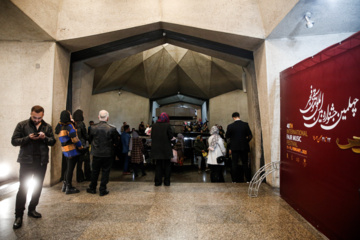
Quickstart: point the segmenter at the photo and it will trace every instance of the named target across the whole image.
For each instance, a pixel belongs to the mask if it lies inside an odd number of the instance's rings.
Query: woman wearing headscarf
[[[79,193],[79,190],[72,186],[72,181],[73,173],[75,166],[78,161],[80,154],[79,149],[83,149],[81,142],[78,137],[77,132],[72,121],[70,112],[66,110],[61,112],[60,121],[57,127],[57,132],[59,132],[59,138],[61,145],[62,151],[67,160],[67,167],[64,184],[63,185],[62,191],[68,194]]]
[[[208,141],[209,147],[208,160],[207,162],[210,168],[211,172],[210,179],[211,177],[211,182],[224,182],[223,172],[224,168],[224,163],[218,164],[217,161],[217,157],[225,155],[226,151],[223,140],[220,136],[219,134],[219,130],[217,126],[213,126],[210,131],[211,136],[209,137]]]
[[[139,137],[139,134],[135,130],[132,134],[131,142],[132,140],[131,158],[131,162],[133,165],[133,166],[135,177],[138,177],[138,168],[140,168],[142,172],[142,176],[146,176],[144,165],[143,161],[144,161],[143,157],[144,147],[142,141]]]
[[[170,186],[171,164],[170,160],[173,156],[172,151],[171,141],[173,137],[173,132],[169,123],[169,117],[167,113],[163,112],[159,117],[156,123],[152,125],[151,136],[152,141],[151,146],[151,155],[152,159],[156,160],[155,181],[155,186],[161,186],[163,178],[163,172],[165,174],[164,179],[164,186]]]
[[[85,180],[91,181],[90,158],[88,149],[86,146],[86,142],[89,138],[88,135],[84,121],[83,112],[82,110],[78,109],[73,114],[73,118],[75,122],[75,126],[77,131],[78,137],[80,140],[84,149],[84,151],[82,151],[78,161],[77,166],[76,176],[77,182],[82,182]],[[82,166],[84,162],[84,169],[85,171],[83,171]],[[84,172],[85,172],[85,176],[84,177]]]

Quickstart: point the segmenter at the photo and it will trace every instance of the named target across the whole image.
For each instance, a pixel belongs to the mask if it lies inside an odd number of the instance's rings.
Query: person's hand
[[[202,153],[205,153],[204,149],[203,151],[202,149]]]
[[[233,154],[232,153],[230,149],[229,151],[229,155]]]
[[[45,137],[45,133],[41,132],[39,132],[39,137],[40,139],[44,139]]]
[[[38,140],[40,136],[41,135],[35,135],[34,133],[30,133],[32,134],[29,134],[30,139],[34,140]]]

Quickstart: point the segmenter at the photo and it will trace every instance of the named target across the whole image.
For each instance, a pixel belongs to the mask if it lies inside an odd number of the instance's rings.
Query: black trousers
[[[90,159],[89,153],[88,149],[87,151],[81,154],[77,163],[76,178],[78,182],[81,182],[85,180],[86,179],[91,179]],[[83,164],[84,166],[84,171],[83,168]]]
[[[27,184],[29,179],[33,178],[36,183],[34,187],[32,195],[31,200],[28,207],[28,211],[34,211],[39,202],[39,200],[42,190],[43,183],[47,167],[47,164],[41,165],[40,162],[40,157],[37,159],[33,159],[35,160],[33,164],[20,164],[19,177],[19,181],[20,183],[18,192],[16,197],[15,212],[16,217],[22,217],[25,209],[26,200],[28,188]]]
[[[66,180],[66,176],[67,164],[67,160],[65,156],[63,155],[62,154],[62,159],[61,172],[61,176],[60,181],[62,181]]]
[[[210,171],[210,176],[211,182],[225,182],[223,174],[224,169],[224,165],[215,165],[209,164]]]
[[[164,176],[164,184],[168,185],[170,184],[171,168],[171,163],[170,159],[158,159],[157,161],[156,159],[155,177],[155,184],[157,185],[161,185],[163,176]]]
[[[73,172],[77,163],[78,163],[80,156],[77,156],[73,157],[68,157],[67,160],[67,164],[66,175],[65,180],[68,185],[72,185]]]
[[[109,175],[112,164],[114,157],[99,157],[93,156],[92,169],[92,173],[91,182],[89,186],[89,188],[94,189],[96,189],[97,185],[98,177],[99,179],[100,171],[102,173],[100,186],[99,191],[103,191],[107,189],[106,185],[109,181]]]
[[[248,152],[246,151],[232,151],[232,160],[231,173],[232,181],[235,182],[244,182],[244,176],[245,174],[246,181],[250,182],[251,181],[251,177],[250,170],[248,166]],[[242,166],[239,166],[239,160],[241,160],[242,164]]]

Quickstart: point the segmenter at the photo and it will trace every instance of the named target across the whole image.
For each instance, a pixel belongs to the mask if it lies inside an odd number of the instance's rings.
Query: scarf
[[[219,132],[219,128],[218,130],[217,126],[213,126],[210,131],[210,133],[213,137],[211,143],[210,142],[210,147],[211,147],[215,150],[220,137]]]
[[[169,123],[169,117],[167,113],[165,112],[161,113],[161,114],[158,119],[157,122],[165,123]]]

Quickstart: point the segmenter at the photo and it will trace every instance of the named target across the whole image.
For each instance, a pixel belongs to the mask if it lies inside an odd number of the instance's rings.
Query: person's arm
[[[224,142],[222,138],[219,138],[218,143],[218,144],[220,147],[220,149],[223,155],[227,154],[226,153],[226,149],[224,145]]]
[[[11,144],[14,146],[23,146],[29,143],[30,141],[31,140],[29,135],[25,136],[24,135],[22,129],[22,127],[20,123],[18,123],[15,129],[11,140]]]
[[[77,135],[77,133],[73,125],[72,124],[68,124],[67,127],[68,132],[69,136],[71,139],[71,140],[78,149],[83,149],[83,147],[80,140],[79,139]]]
[[[83,122],[81,126],[81,130],[82,136],[84,136],[85,141],[89,140],[89,136],[87,132],[86,127],[84,123]],[[84,145],[86,144],[85,142]]]
[[[53,131],[51,126],[49,125],[46,132],[45,133],[44,137],[43,139],[45,144],[49,146],[54,146],[56,142],[56,139],[54,137]]]
[[[252,133],[250,129],[248,123],[247,126],[247,141],[250,142],[252,138]]]

